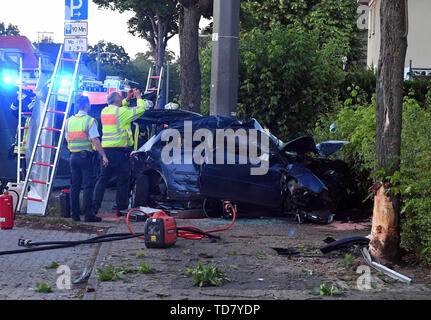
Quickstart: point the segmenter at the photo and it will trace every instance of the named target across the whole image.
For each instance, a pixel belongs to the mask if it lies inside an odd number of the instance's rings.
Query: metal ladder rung
[[[49,163],[37,162],[33,162],[33,164],[43,166],[50,167],[54,166],[53,165]]]
[[[148,91],[158,91],[158,89],[156,88],[149,88]]]
[[[48,145],[38,144],[38,147],[46,148],[51,149],[57,149],[57,147]]]
[[[154,79],[158,79],[161,77],[159,76],[152,76],[150,78]]]
[[[35,183],[42,184],[46,185],[50,183],[48,182],[42,181],[31,179],[29,179],[29,181]]]
[[[75,59],[67,58],[63,58],[60,60],[72,62],[76,62],[79,60]]]
[[[22,68],[23,71],[33,70],[37,70],[40,68]]]
[[[47,110],[47,112],[58,114],[65,114],[65,112],[64,111],[52,110]]]
[[[43,200],[41,199],[33,198],[29,197],[25,197],[23,198],[29,201],[43,202]]]
[[[49,131],[60,132],[61,132],[61,129],[54,128],[48,127],[47,127],[42,128]]]
[[[32,115],[32,112],[22,112],[23,115]]]

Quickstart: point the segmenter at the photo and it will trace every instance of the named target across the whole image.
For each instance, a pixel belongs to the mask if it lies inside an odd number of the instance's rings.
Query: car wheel
[[[136,181],[133,188],[132,197],[132,207],[146,206],[148,205],[149,191],[149,180],[147,175],[141,174],[137,176]]]

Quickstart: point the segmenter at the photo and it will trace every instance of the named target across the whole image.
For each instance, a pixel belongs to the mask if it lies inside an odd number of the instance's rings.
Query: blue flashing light
[[[7,89],[11,89],[11,88],[15,87],[16,82],[18,79],[17,71],[12,69],[2,69],[4,70],[0,70],[1,71],[0,80],[0,87]]]
[[[70,81],[67,79],[63,78],[60,82],[60,86],[65,89],[69,89],[72,85],[71,81]]]
[[[4,76],[3,78],[3,82],[4,84],[8,84],[12,83],[12,80],[10,76]]]

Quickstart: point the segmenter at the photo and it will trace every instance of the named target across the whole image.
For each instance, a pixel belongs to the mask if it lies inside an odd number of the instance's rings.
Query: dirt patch
[[[334,221],[334,222],[328,225],[322,225],[316,226],[316,228],[329,231],[336,230],[352,231],[353,230],[369,230],[371,227],[371,222],[355,222],[357,223],[350,222],[346,222]]]
[[[102,234],[106,232],[107,228],[81,224],[73,221],[69,219],[59,218],[54,218],[37,216],[17,216],[14,223],[18,227],[24,227],[34,229],[49,230],[53,230],[69,232],[75,232],[91,234]]]

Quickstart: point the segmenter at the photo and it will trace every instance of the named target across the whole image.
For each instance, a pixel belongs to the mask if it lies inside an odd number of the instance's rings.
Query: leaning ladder
[[[155,74],[154,76],[153,72],[155,68],[151,67],[150,67],[147,80],[145,92],[156,92],[156,100],[151,102],[155,103],[154,104],[155,109],[156,108],[159,101],[163,75],[164,69],[164,67],[161,68],[160,73],[159,75]],[[156,86],[153,86],[154,79],[158,79],[157,80]]]
[[[45,103],[44,108],[41,114],[41,119],[33,147],[30,160],[29,165],[18,203],[17,212],[21,212],[23,201],[32,202],[38,202],[42,204],[42,208],[38,214],[46,215],[45,214],[49,198],[51,192],[63,141],[66,121],[67,116],[71,108],[79,66],[81,58],[81,53],[79,53],[77,59],[64,58],[63,44],[61,45],[58,54]],[[63,66],[65,62],[74,63],[74,70],[72,82],[68,84],[68,94],[64,94],[67,98],[67,103],[65,111],[57,110],[57,96],[61,95],[58,91],[57,85],[60,77],[59,73],[60,65]],[[47,131],[60,134],[56,145],[46,145],[41,143],[41,133]],[[45,196],[38,198],[28,197],[29,189],[36,184],[45,186]],[[33,179],[33,172],[40,166],[48,168],[48,181],[42,181]],[[58,115],[62,116],[61,128],[47,127],[44,120],[49,120],[48,116],[54,117]],[[43,159],[43,161],[37,162],[35,160],[36,152],[48,149],[54,152],[54,159],[51,163],[52,156],[49,151],[49,159]]]
[[[22,112],[22,101],[23,87],[28,86],[34,86],[36,89],[39,82],[41,71],[41,59],[39,57],[38,68],[23,68],[23,60],[21,56],[20,58],[19,80],[18,103],[19,101],[18,114],[17,147],[17,181],[18,185],[21,181],[21,160],[25,160],[25,155],[26,154],[22,155],[23,140],[22,142],[22,131],[28,130],[29,128],[22,125],[22,119],[24,115],[31,116],[33,112]],[[23,79],[23,71],[33,71],[37,73],[35,80],[31,81],[27,81]]]

